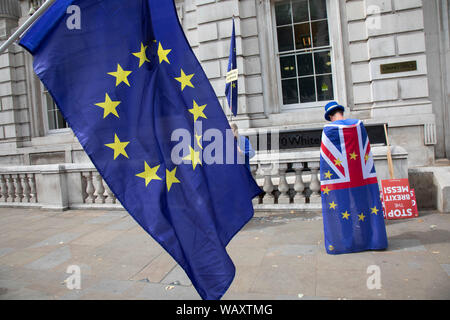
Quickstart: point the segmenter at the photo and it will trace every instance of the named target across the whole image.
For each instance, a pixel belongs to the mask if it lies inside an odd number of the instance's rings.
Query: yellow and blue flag
[[[325,246],[327,253],[338,254],[355,252],[367,250],[377,250],[386,249],[388,244],[382,206],[373,157],[367,132],[361,120],[346,119],[333,122],[324,126],[321,143],[320,166],[322,204]]]
[[[234,116],[238,115],[237,114],[238,108],[238,80],[236,80],[226,84],[225,90],[225,94],[227,98],[228,104]],[[234,17],[232,23],[232,34],[230,42],[230,52],[228,65],[227,70],[228,72],[237,68],[236,44]]]
[[[212,129],[225,137],[229,126],[224,113],[206,76],[189,45],[181,28],[173,1],[149,0],[58,0],[29,30],[19,43],[34,56],[34,69],[54,99],[62,114],[100,174],[121,203],[135,220],[170,254],[186,272],[202,299],[220,299],[230,285],[235,275],[235,267],[225,248],[231,239],[253,216],[252,198],[261,192],[245,165],[236,163],[222,164],[218,161],[208,164],[203,161],[201,154],[212,142],[202,138],[202,133]],[[180,141],[173,141],[173,133],[180,129],[190,134],[189,147],[180,149],[182,162],[174,161],[173,149]],[[79,7],[81,15],[80,28],[68,28],[67,7],[75,5]],[[237,154],[235,141],[232,149]]]

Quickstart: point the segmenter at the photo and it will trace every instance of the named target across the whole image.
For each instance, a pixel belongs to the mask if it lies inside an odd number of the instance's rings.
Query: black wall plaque
[[[381,74],[397,73],[400,72],[413,71],[417,70],[417,62],[413,60],[414,61],[408,61],[396,63],[382,64],[380,64],[380,70]]]
[[[317,129],[315,130],[307,130],[285,131],[279,132],[279,150],[309,148],[320,148],[321,143],[322,129]],[[374,125],[365,125],[369,138],[370,144],[386,144],[383,124],[378,124]],[[267,133],[267,139],[258,135],[254,136],[247,136],[256,150],[264,150],[271,149],[271,134]]]
[[[322,131],[320,130],[307,130],[303,131],[281,132],[280,131],[279,144],[281,150],[286,149],[308,148],[311,147],[320,147]]]

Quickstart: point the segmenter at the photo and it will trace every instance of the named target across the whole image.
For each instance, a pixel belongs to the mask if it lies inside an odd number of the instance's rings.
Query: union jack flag
[[[326,125],[322,134],[321,155],[322,162],[321,165],[321,182],[322,186],[327,186],[331,190],[355,187],[377,183],[376,173],[373,158],[367,133],[361,121],[351,125],[333,124]]]
[[[320,154],[320,173],[322,200],[322,209],[324,226],[325,246],[328,253],[333,254],[345,253],[376,249],[385,249],[387,245],[387,239],[383,215],[383,209],[380,199],[375,167],[368,136],[362,121],[351,119],[334,121],[325,126],[323,131]]]

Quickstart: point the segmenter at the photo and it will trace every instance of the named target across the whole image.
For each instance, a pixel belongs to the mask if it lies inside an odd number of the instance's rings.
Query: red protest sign
[[[414,217],[413,207],[411,199],[411,194],[408,179],[389,179],[387,180],[382,180],[381,182],[383,201],[385,212],[385,219],[401,219]]]

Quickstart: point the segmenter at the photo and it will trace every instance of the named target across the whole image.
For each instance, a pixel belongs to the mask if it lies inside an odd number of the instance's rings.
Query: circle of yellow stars
[[[103,120],[112,116],[120,119],[120,111],[121,101],[117,101],[106,92],[104,100],[93,104],[96,106],[103,109]],[[144,160],[144,171],[135,174],[135,176],[144,180],[146,188],[152,181],[164,180],[158,172],[161,165],[152,166]],[[123,141],[115,132],[113,141],[104,145],[113,150],[113,161],[122,156],[129,159],[126,149],[131,141]],[[132,83],[129,78],[134,71],[126,70],[118,63],[114,70],[106,74],[115,78],[115,88],[123,84],[131,88]],[[188,87],[195,88],[193,83],[194,73],[189,73],[180,68],[179,76],[173,78],[180,84],[180,88],[182,92]],[[207,105],[199,103],[193,99],[192,108],[188,107],[188,112],[192,114],[194,123],[200,118],[208,119],[204,112]],[[176,165],[172,170],[166,169],[165,176],[167,191],[170,191],[174,184],[182,183],[176,175],[177,171]],[[147,49],[149,46],[141,42],[139,51],[131,53],[133,56],[139,59],[139,68],[150,61],[147,55]],[[198,164],[202,165],[200,152],[189,146],[189,154],[182,159],[191,162],[194,171]],[[159,64],[166,63],[170,65],[169,55],[173,49],[164,48],[160,41],[157,48]],[[203,150],[201,142],[202,136],[195,133],[195,138],[196,146]]]

